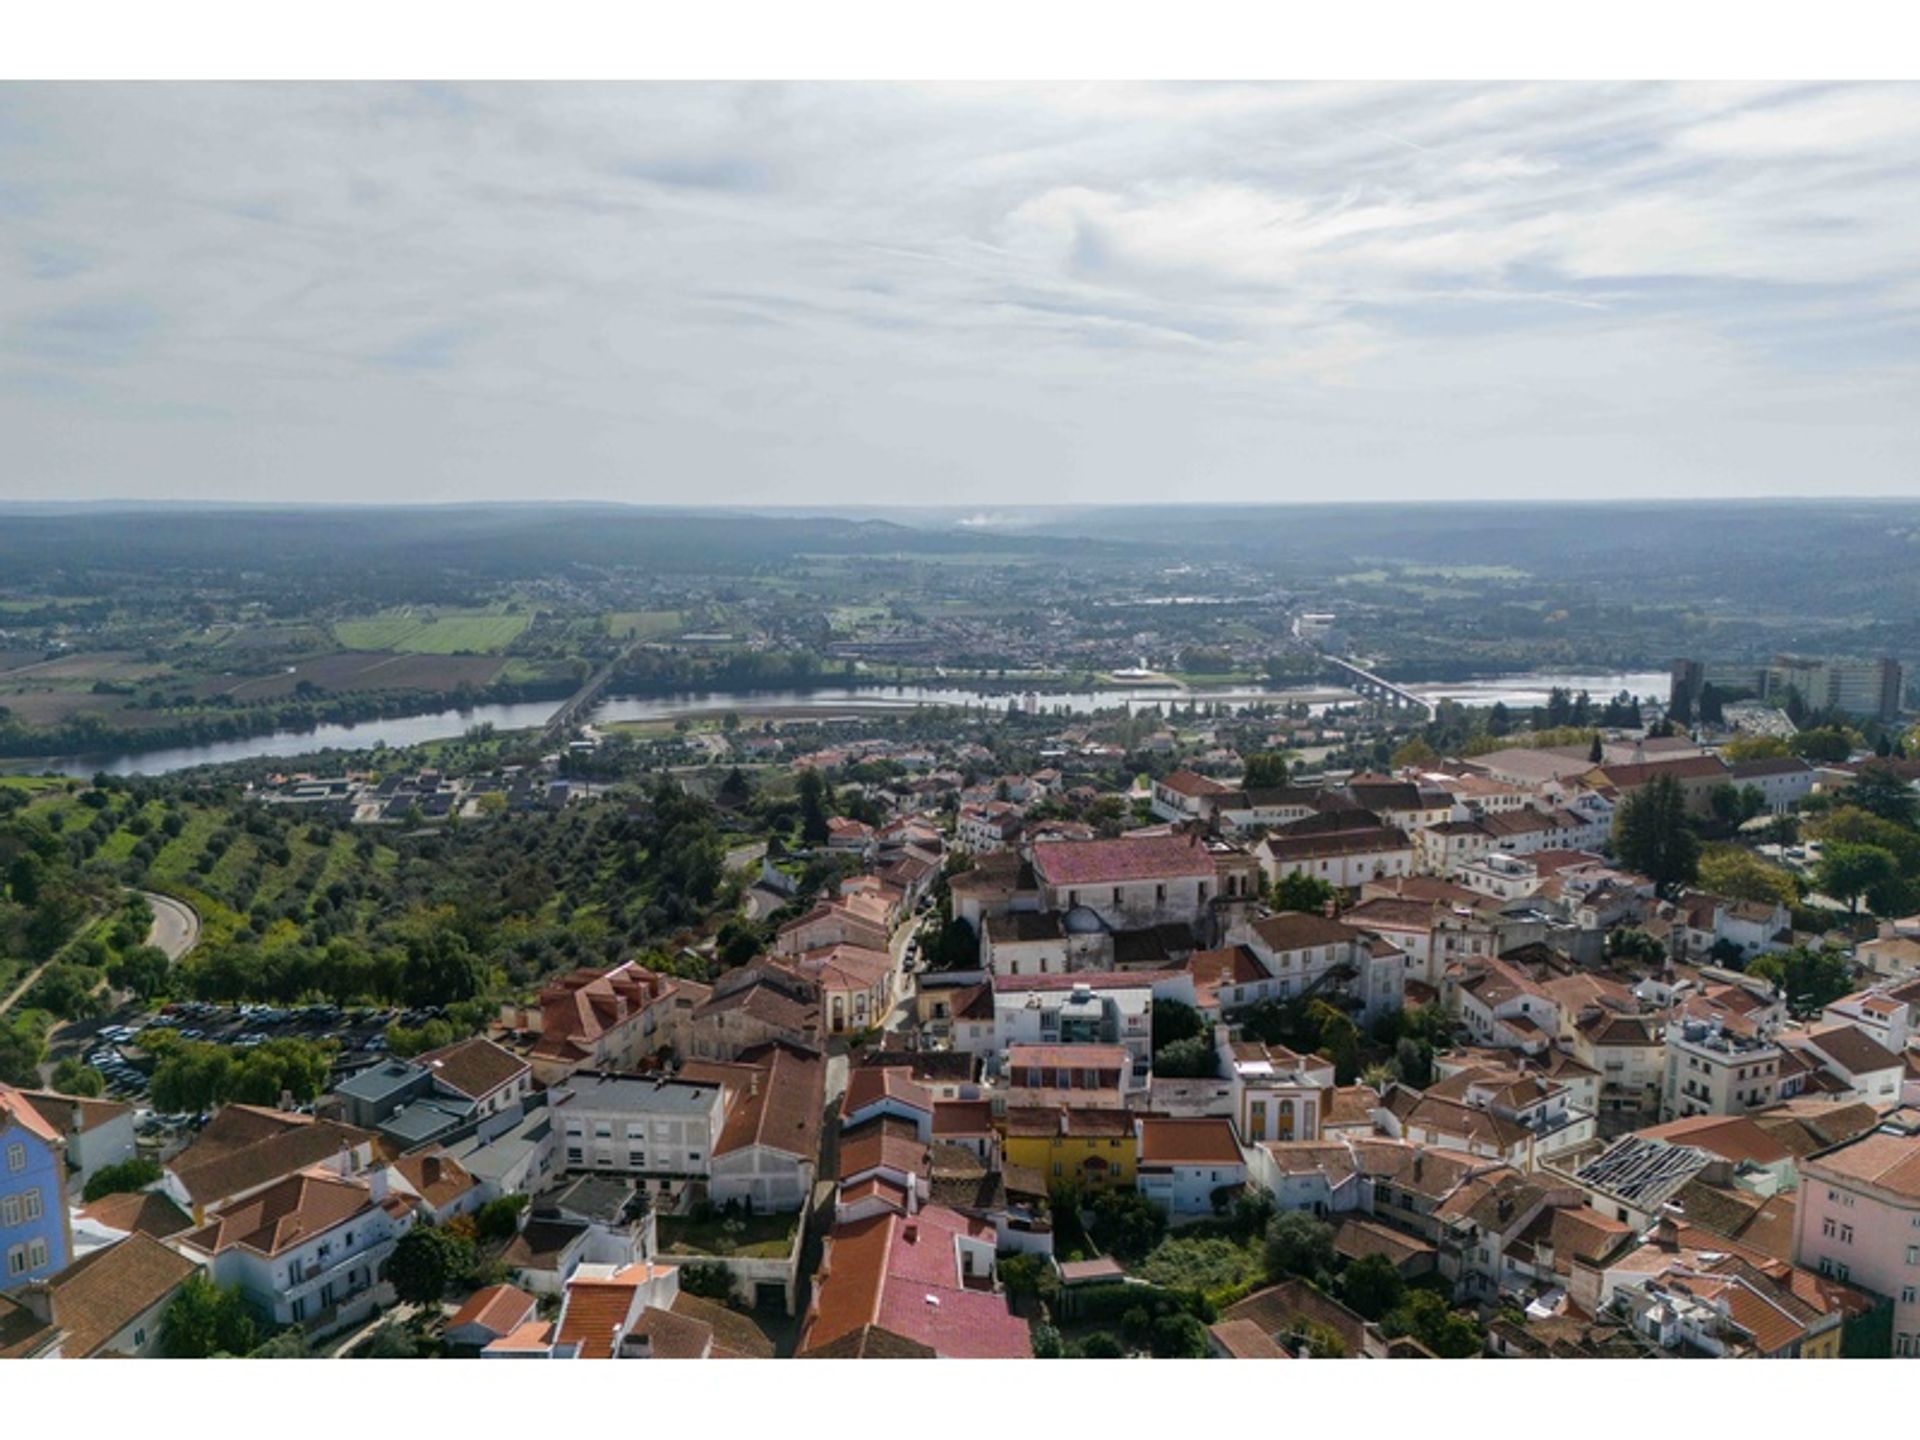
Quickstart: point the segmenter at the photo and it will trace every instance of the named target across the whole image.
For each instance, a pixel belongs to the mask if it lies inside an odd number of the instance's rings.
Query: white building
[[[672,1192],[688,1179],[707,1177],[711,1173],[713,1151],[727,1119],[723,1086],[710,1081],[577,1074],[552,1098],[553,1119],[561,1134],[566,1169],[625,1173],[658,1182],[659,1190]]]
[[[1779,1098],[1782,1053],[1779,1046],[1758,1036],[1740,1034],[1715,1021],[1684,1019],[1669,1024],[1666,1033],[1666,1075],[1662,1095],[1662,1116],[1669,1119],[1695,1115],[1739,1115],[1771,1105]]]
[[[1144,1117],[1136,1121],[1137,1146],[1136,1183],[1140,1192],[1176,1222],[1211,1216],[1224,1206],[1224,1191],[1244,1183],[1247,1173],[1245,1158],[1231,1121],[1225,1119]]]
[[[399,1237],[411,1224],[411,1201],[388,1192],[388,1172],[383,1165],[355,1175],[317,1166],[292,1175],[210,1214],[205,1224],[174,1239],[181,1252],[205,1265],[218,1285],[237,1286],[249,1302],[276,1325],[300,1325],[316,1332],[332,1331],[362,1321],[391,1300],[391,1289],[378,1278]]]

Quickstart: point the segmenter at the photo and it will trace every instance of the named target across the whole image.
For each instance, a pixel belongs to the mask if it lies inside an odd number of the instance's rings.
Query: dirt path
[[[41,974],[53,961],[49,959],[33,969],[4,999],[0,999],[0,1014],[6,1013],[33,985],[39,978]]]

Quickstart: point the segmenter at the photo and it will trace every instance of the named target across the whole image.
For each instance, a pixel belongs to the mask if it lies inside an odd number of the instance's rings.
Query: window
[[[41,1191],[36,1187],[27,1190],[24,1194],[24,1215],[26,1220],[30,1222],[41,1218],[42,1212]]]
[[[22,1222],[22,1201],[19,1195],[9,1195],[0,1200],[0,1223],[8,1227],[18,1226]]]
[[[48,1263],[49,1253],[47,1243],[44,1238],[36,1237],[28,1242],[26,1248],[29,1269],[36,1269],[44,1266]]]
[[[136,1347],[144,1346],[146,1342],[146,1333],[143,1327],[136,1328],[133,1339],[133,1342]]]
[[[10,1278],[24,1273],[27,1269],[26,1250],[25,1245],[15,1245],[7,1251],[7,1273]]]
[[[1845,1244],[1852,1244],[1854,1237],[1854,1228],[1850,1225],[1842,1225],[1840,1229],[1839,1240]]]
[[[24,1144],[16,1143],[9,1145],[7,1152],[7,1162],[9,1171],[16,1172],[24,1170],[26,1165],[26,1153]]]
[[[1914,1304],[1920,1297],[1920,1287],[1910,1286],[1904,1286],[1901,1293],[1901,1304]]]

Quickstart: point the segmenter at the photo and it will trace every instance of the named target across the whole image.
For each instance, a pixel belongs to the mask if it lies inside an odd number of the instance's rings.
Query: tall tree
[[[255,1346],[256,1328],[237,1287],[220,1288],[204,1272],[191,1275],[183,1284],[161,1320],[160,1346],[168,1358],[205,1358],[215,1355],[243,1355]]]
[[[823,845],[829,838],[828,818],[829,800],[828,788],[824,779],[815,769],[809,767],[801,772],[798,783],[798,794],[803,842],[810,845]]]
[[[1616,855],[1627,867],[1646,875],[1665,891],[1696,879],[1699,857],[1699,843],[1685,816],[1685,794],[1673,776],[1659,776],[1625,799],[1615,816],[1613,843]]]
[[[1857,915],[1860,898],[1866,895],[1871,903],[1881,897],[1892,898],[1901,887],[1898,863],[1892,853],[1878,846],[1831,841],[1824,843],[1819,861],[1815,869],[1815,883],[1822,892],[1833,898],[1846,901],[1851,914]]]
[[[1849,803],[1892,823],[1910,828],[1914,827],[1916,811],[1920,806],[1920,797],[1890,764],[1869,762],[1861,766],[1845,795]]]
[[[1245,789],[1274,789],[1286,786],[1290,779],[1290,765],[1284,752],[1271,750],[1256,753],[1246,759],[1242,785]]]

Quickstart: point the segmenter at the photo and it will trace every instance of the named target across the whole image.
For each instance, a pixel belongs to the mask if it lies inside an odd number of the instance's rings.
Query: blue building
[[[71,1243],[65,1188],[64,1142],[58,1130],[43,1118],[19,1090],[0,1083],[0,1294],[63,1270],[70,1260]]]

